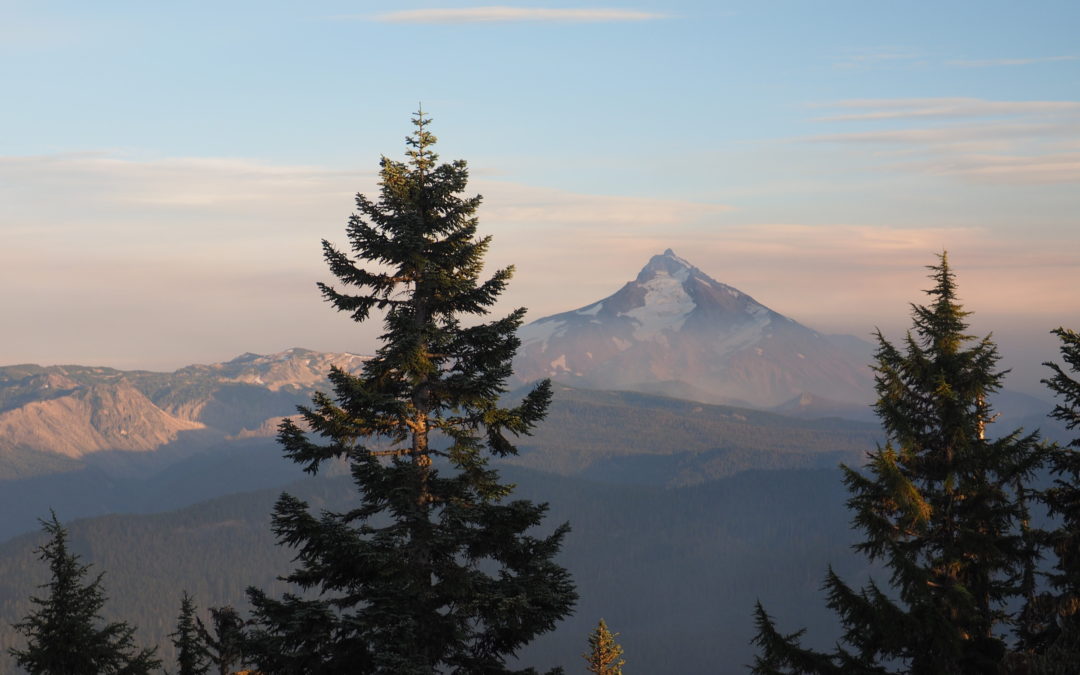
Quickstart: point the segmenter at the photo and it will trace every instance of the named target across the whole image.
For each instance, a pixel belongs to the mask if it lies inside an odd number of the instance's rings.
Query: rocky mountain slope
[[[651,259],[634,280],[610,296],[579,309],[539,319],[521,328],[522,346],[515,361],[515,374],[522,382],[547,377],[573,386],[653,392],[700,401],[774,407],[808,394],[843,403],[864,404],[872,400],[871,345],[850,336],[830,336],[814,331],[772,310],[737,289],[716,281],[669,249]]]
[[[225,363],[189,366],[170,373],[123,371],[102,367],[25,365],[0,367],[0,478],[4,478],[4,458],[19,459],[25,472],[27,458],[42,452],[76,459],[104,451],[148,451],[186,440],[204,442],[229,436],[244,437],[274,434],[275,418],[295,413],[295,405],[307,403],[314,389],[327,388],[326,375],[332,365],[352,370],[360,369],[365,358],[350,354],[320,353],[302,349],[292,349],[269,355],[246,354]]]

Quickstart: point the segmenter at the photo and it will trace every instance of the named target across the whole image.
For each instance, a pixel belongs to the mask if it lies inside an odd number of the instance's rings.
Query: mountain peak
[[[661,254],[652,256],[648,262],[638,275],[637,282],[642,283],[654,277],[659,273],[678,278],[683,282],[690,272],[698,269],[684,259],[676,255],[672,249],[668,248]]]
[[[520,328],[521,347],[514,368],[516,376],[524,381],[547,377],[585,387],[704,392],[695,397],[726,401],[737,400],[770,407],[807,390],[844,401],[865,399],[869,372],[863,363],[844,354],[821,335],[773,311],[739,290],[715,280],[668,248],[661,254],[652,256],[636,277],[612,295],[578,309],[538,319]]]

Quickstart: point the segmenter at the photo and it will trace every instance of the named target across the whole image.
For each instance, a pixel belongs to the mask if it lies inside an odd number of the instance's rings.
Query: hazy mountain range
[[[328,389],[326,375],[332,365],[357,370],[365,358],[350,354],[319,353],[301,348],[270,355],[246,354],[224,363],[188,366],[171,373],[124,371],[101,367],[24,365],[0,367],[0,477],[25,477],[40,470],[47,473],[60,466],[78,466],[87,455],[104,451],[152,451],[168,446],[199,446],[224,439],[274,435],[277,417],[294,414],[297,405],[307,403],[316,388]],[[48,453],[37,468],[30,458]]]
[[[712,279],[669,250],[652,258],[635,279],[612,295],[582,308],[534,321],[521,329],[522,348],[515,363],[517,384],[553,377],[553,406],[534,436],[518,439],[520,454],[499,463],[520,496],[552,502],[550,526],[569,519],[573,527],[562,560],[575,576],[582,598],[577,614],[525,652],[529,663],[576,666],[586,635],[601,615],[622,634],[628,660],[639,672],[739,672],[750,657],[751,609],[757,597],[796,626],[830,621],[817,591],[829,563],[857,580],[868,568],[848,551],[851,541],[836,464],[858,465],[883,436],[872,417],[871,347],[855,337],[824,335],[778,314],[738,290]],[[0,651],[17,639],[10,630],[45,573],[34,555],[36,520],[54,509],[62,520],[95,517],[72,525],[74,547],[108,574],[112,612],[141,626],[140,635],[167,648],[182,587],[194,592],[201,606],[243,603],[246,584],[272,587],[291,555],[275,546],[269,528],[270,505],[281,487],[302,478],[300,468],[283,458],[273,437],[278,422],[323,389],[331,365],[357,372],[366,357],[293,349],[270,355],[245,354],[224,363],[190,366],[168,373],[79,366],[0,366],[0,543],[0,586]],[[1052,439],[1067,436],[1045,417],[1053,404],[1005,391],[994,403],[1004,416],[994,428],[1042,427]],[[345,508],[356,494],[332,466],[321,478],[289,487],[320,507]],[[835,636],[815,624],[816,640]],[[11,665],[0,654],[0,673]]]

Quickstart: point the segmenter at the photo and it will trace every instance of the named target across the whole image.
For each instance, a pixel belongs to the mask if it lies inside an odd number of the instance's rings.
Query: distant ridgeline
[[[353,371],[361,366],[365,357],[348,354],[330,354],[301,349],[293,349],[266,356],[246,354],[225,363],[189,366],[171,373],[124,371],[100,367],[23,365],[0,367],[0,478],[26,477],[36,472],[32,459],[34,451],[53,455],[41,460],[44,474],[63,466],[79,466],[54,456],[75,459],[100,451],[150,451],[178,442],[195,442],[207,438],[270,436],[275,433],[275,417],[294,414],[296,405],[309,402],[312,391],[327,386],[325,377],[332,364]]]
[[[522,654],[531,663],[574,664],[597,617],[602,615],[634,642],[634,663],[646,672],[662,672],[677,648],[688,672],[714,672],[718,662],[743,663],[750,657],[747,613],[766,577],[774,573],[786,581],[770,583],[772,602],[813,605],[819,581],[800,574],[807,559],[818,565],[845,559],[848,537],[843,522],[820,514],[842,511],[842,491],[834,467],[840,461],[857,461],[878,436],[875,425],[841,420],[802,420],[750,409],[711,405],[631,392],[597,392],[556,385],[550,416],[535,436],[522,439],[520,456],[502,470],[519,494],[551,502],[553,522],[572,521],[562,561],[573,570],[583,596],[576,616]],[[3,481],[0,499],[4,537],[36,529],[36,520],[53,507],[63,520],[108,513],[158,513],[151,515],[106,516],[71,523],[72,547],[106,574],[107,614],[131,621],[146,644],[160,644],[167,665],[181,590],[190,590],[200,608],[246,604],[243,589],[252,584],[275,591],[275,577],[288,568],[292,553],[275,545],[268,522],[271,506],[283,484],[302,478],[295,464],[284,460],[273,438],[243,432],[308,400],[311,389],[295,380],[271,390],[266,384],[283,382],[252,371],[259,367],[294,368],[288,362],[321,356],[293,351],[290,357],[244,357],[228,364],[195,367],[181,384],[166,375],[74,367],[5,369],[6,383],[42,378],[61,369],[75,386],[38,388],[40,405],[83,395],[95,385],[126,383],[163,413],[197,409],[203,429],[184,432],[153,451],[100,451],[75,457],[33,450],[30,455],[59,459],[65,470]],[[47,574],[32,552],[42,537],[33,531],[0,545],[0,648],[14,643],[10,623],[26,615],[28,599]],[[288,487],[317,508],[343,506],[353,493],[346,480],[328,476]],[[245,413],[228,428],[212,426],[214,406]],[[8,394],[4,412],[34,407],[34,401]],[[182,391],[199,391],[203,406],[183,405]],[[716,625],[737,627],[721,639],[711,634]],[[197,446],[183,435],[214,435]],[[0,672],[11,672],[2,658]]]

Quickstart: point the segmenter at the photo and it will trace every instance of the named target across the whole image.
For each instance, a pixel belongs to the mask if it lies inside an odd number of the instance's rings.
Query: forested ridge
[[[575,667],[599,615],[622,633],[622,641],[632,652],[632,664],[645,672],[663,672],[675,659],[687,673],[741,672],[751,658],[749,610],[759,596],[777,608],[805,617],[803,609],[818,604],[821,566],[830,563],[859,578],[865,565],[851,555],[840,480],[837,470],[751,471],[700,485],[675,489],[601,483],[508,467],[503,473],[524,497],[543,498],[551,504],[550,519],[575,523],[559,560],[575,574],[581,596],[577,613],[521,654],[530,663]],[[126,619],[138,627],[136,639],[158,645],[167,666],[173,650],[166,636],[173,631],[183,588],[191,592],[205,619],[206,607],[228,605],[246,608],[245,588],[252,583],[279,590],[274,578],[290,565],[291,552],[275,545],[268,513],[281,490],[271,489],[225,497],[165,514],[109,516],[70,522],[71,546],[105,575],[106,616]],[[0,637],[5,647],[17,641],[9,623],[25,615],[34,584],[44,582],[48,574],[32,551],[45,537],[35,532],[0,545]],[[286,488],[319,508],[342,508],[355,501],[347,477],[307,479]],[[819,609],[809,615],[826,622],[828,614]],[[716,669],[715,663],[731,661],[731,668]],[[0,673],[11,664],[1,661]]]

